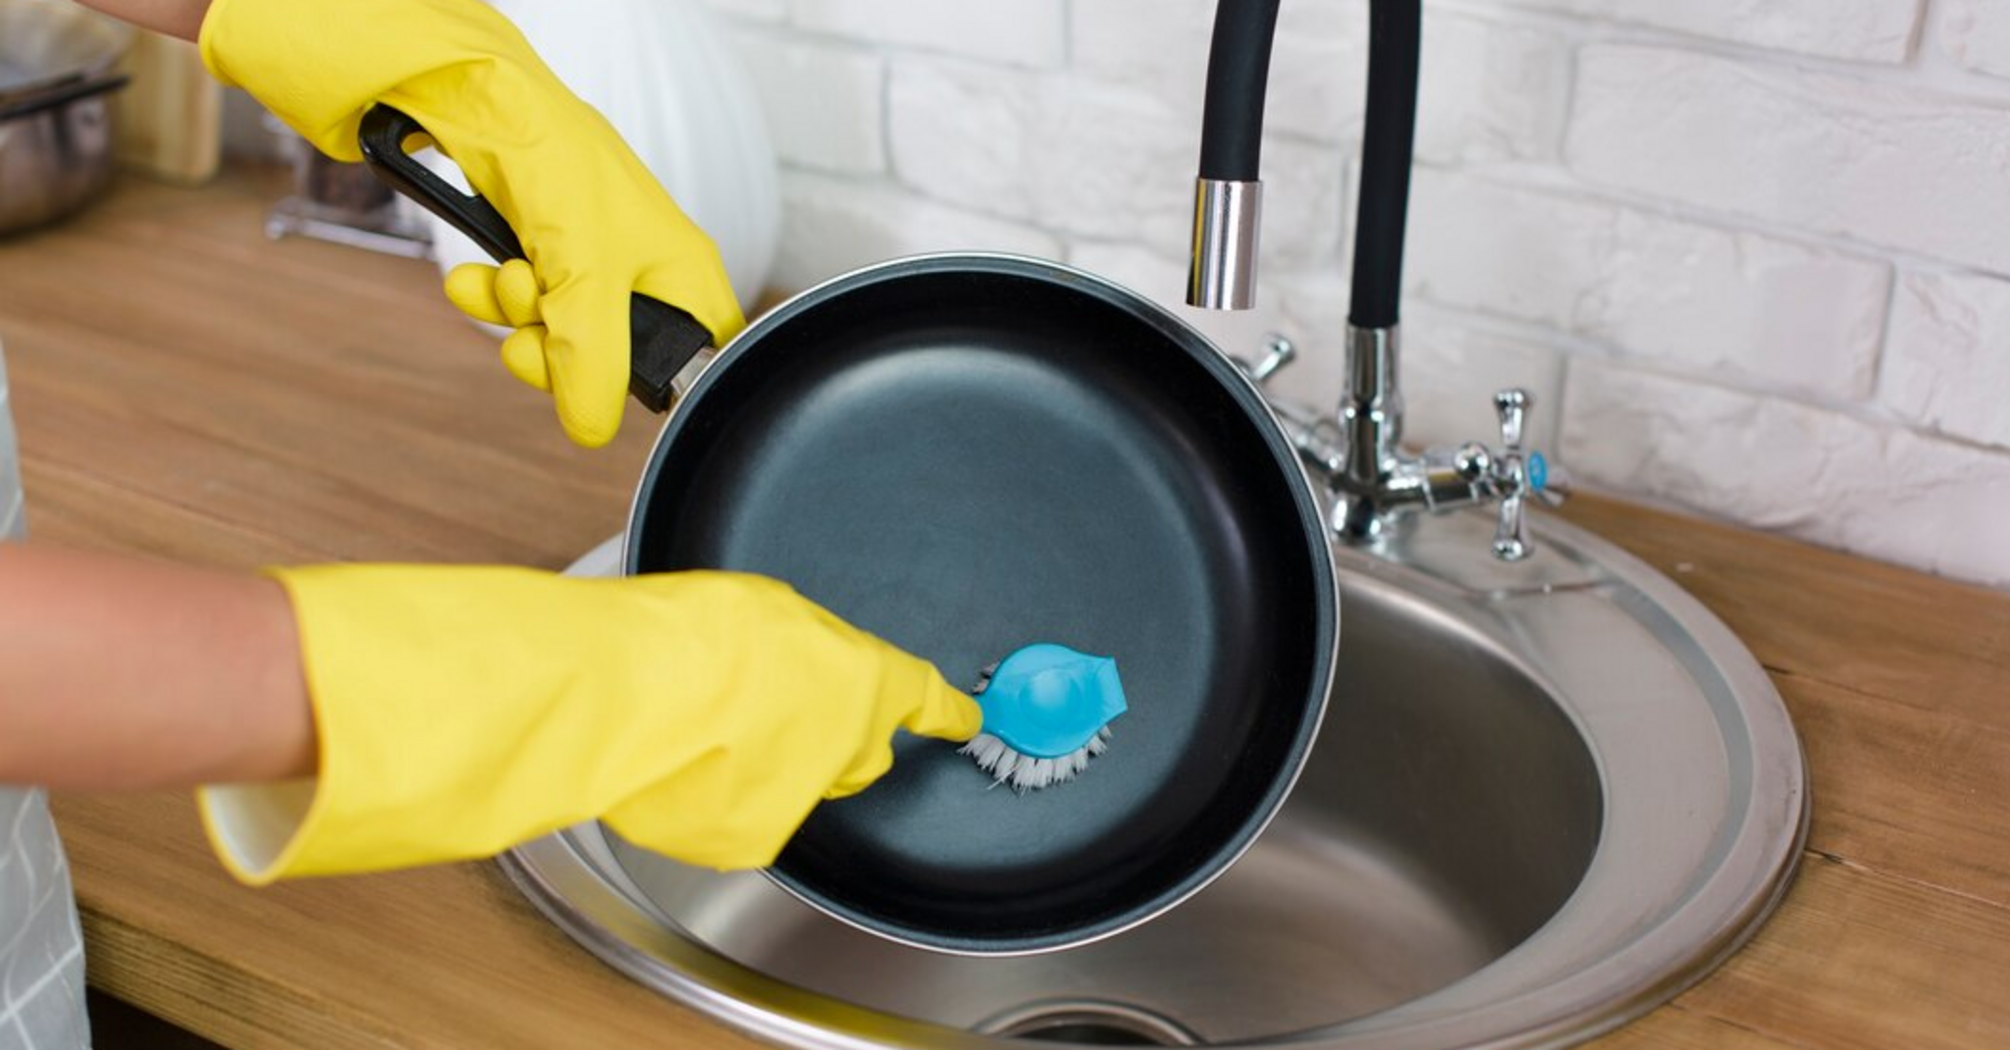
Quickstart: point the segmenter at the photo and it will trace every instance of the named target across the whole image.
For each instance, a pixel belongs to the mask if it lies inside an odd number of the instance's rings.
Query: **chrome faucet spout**
[[[1496,397],[1504,446],[1497,452],[1475,442],[1418,456],[1401,451],[1403,401],[1398,382],[1400,298],[1416,117],[1421,44],[1421,0],[1370,0],[1370,43],[1352,289],[1346,338],[1348,388],[1332,422],[1308,419],[1304,411],[1279,412],[1301,455],[1329,483],[1336,501],[1331,523],[1338,534],[1353,541],[1375,540],[1401,515],[1483,502],[1497,502],[1501,519],[1493,551],[1504,560],[1516,560],[1529,554],[1522,511],[1527,496],[1542,495],[1547,466],[1539,453],[1521,453],[1523,418],[1532,400],[1523,390],[1504,391]],[[1210,310],[1254,307],[1261,214],[1260,150],[1265,89],[1280,0],[1219,0],[1208,67],[1187,302]]]
[[[1219,309],[1246,309],[1253,306],[1260,218],[1260,154],[1266,87],[1280,0],[1220,0],[1217,6],[1206,81],[1188,298],[1189,305]],[[1350,322],[1366,329],[1392,328],[1398,323],[1401,278],[1417,104],[1422,0],[1371,0],[1369,66]]]
[[[1279,0],[1220,0],[1217,8],[1206,82],[1199,170],[1195,191],[1192,263],[1189,274],[1187,301],[1192,306],[1214,309],[1250,309],[1254,304],[1261,193],[1259,175],[1263,110]]]

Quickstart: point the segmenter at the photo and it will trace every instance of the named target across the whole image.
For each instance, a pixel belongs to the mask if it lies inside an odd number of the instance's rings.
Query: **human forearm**
[[[211,0],[78,0],[86,5],[105,13],[143,27],[192,41],[196,38]]]
[[[27,544],[0,545],[0,783],[39,783],[64,788],[107,789],[185,786],[206,782],[273,779],[311,774],[315,766],[315,730],[300,667],[293,612],[281,587],[265,579]]]

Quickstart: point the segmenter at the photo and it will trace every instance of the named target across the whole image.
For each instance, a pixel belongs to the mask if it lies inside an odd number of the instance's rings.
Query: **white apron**
[[[42,791],[0,785],[0,1050],[88,1050],[89,1036],[85,1007],[82,939],[66,861]],[[17,540],[26,532],[14,432],[6,391],[4,357],[0,357],[0,540]]]

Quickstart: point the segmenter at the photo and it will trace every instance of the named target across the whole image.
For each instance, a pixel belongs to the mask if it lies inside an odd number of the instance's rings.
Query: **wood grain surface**
[[[316,559],[495,561],[559,567],[619,529],[654,427],[636,417],[611,448],[587,454],[564,442],[543,396],[516,385],[493,360],[493,346],[441,301],[432,267],[309,241],[265,242],[259,219],[280,188],[269,175],[233,173],[199,192],[133,183],[78,223],[0,246],[0,321],[24,455],[31,531],[38,539],[236,567]],[[1691,591],[1741,635],[1778,682],[1802,734],[1814,777],[1814,822],[1802,871],[1776,918],[1718,972],[1670,1004],[1594,1044],[1623,1049],[2010,1048],[2010,597],[1736,529],[1581,496],[1564,515],[1632,550]],[[56,799],[82,902],[94,986],[230,1048],[466,1048],[722,1046],[746,1041],[604,968],[535,914],[487,863],[250,891],[233,883],[208,855],[186,797],[169,794]]]

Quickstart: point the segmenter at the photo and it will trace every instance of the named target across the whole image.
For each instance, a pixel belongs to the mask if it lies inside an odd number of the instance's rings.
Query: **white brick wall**
[[[1012,64],[1046,67],[1059,65],[1065,57],[1065,0],[847,0],[791,0],[792,21],[806,30],[846,37],[864,42],[897,44]]]
[[[886,60],[879,55],[817,41],[799,41],[771,32],[751,31],[738,34],[737,41],[766,115],[779,157],[785,162],[819,170],[868,174],[883,172],[888,164],[881,110],[886,87]],[[813,83],[816,91],[803,90]]]
[[[1158,0],[1086,0],[1072,4],[1070,31],[1074,69],[1088,76],[1134,86],[1159,96],[1171,111],[1184,115],[1198,114],[1204,86],[1208,46],[1214,17],[1212,4]],[[1274,111],[1266,125],[1272,130],[1334,143],[1344,141],[1358,109],[1363,34],[1352,18],[1342,18],[1336,4],[1303,1],[1282,6],[1267,95]],[[1197,132],[1197,120],[1187,122]]]
[[[1593,182],[1818,233],[1833,234],[1999,271],[2010,268],[2010,114],[2000,102],[1971,99],[1928,88],[1656,47],[1593,45],[1583,49],[1566,147],[1567,164]]]
[[[1555,150],[1570,66],[1561,39],[1548,32],[1487,22],[1431,8],[1425,20],[1430,77],[1422,84],[1418,155],[1438,161],[1549,157]],[[1162,99],[1191,133],[1197,133],[1213,10],[1208,4],[1162,0],[1080,0],[1072,6],[1073,68],[1091,78],[1139,87]],[[1350,142],[1359,125],[1366,60],[1366,26],[1349,4],[1302,0],[1282,6],[1267,92],[1266,130],[1320,142]]]
[[[1509,0],[1527,7],[1567,12],[1622,24],[1638,24],[1760,47],[1845,59],[1881,62],[1902,62],[1909,56],[1921,14],[1922,0]],[[1973,0],[1980,5],[1995,0]]]
[[[767,21],[780,21],[786,18],[789,8],[789,0],[707,0],[713,7],[723,12],[745,19]]]
[[[885,184],[837,178],[805,172],[785,172],[781,181],[789,250],[780,255],[774,280],[778,288],[799,290],[858,267],[895,257],[930,252],[969,250],[1000,251],[1051,258],[1061,255],[1063,242],[1051,233],[926,200],[919,200]]]
[[[2010,585],[2010,546],[2003,543],[2004,510],[2010,506],[2010,472],[2001,456],[1867,421],[1849,414],[1616,368],[1581,359],[1571,362],[1562,457],[1580,477],[1615,490],[1642,490],[1691,506],[1705,507],[1756,526],[2001,587]]]
[[[1743,231],[1685,221],[1593,199],[1505,187],[1465,174],[1422,170],[1416,181],[1409,288],[1422,298],[1535,323],[1599,341],[1617,355],[1651,359],[1660,366],[1706,374],[1733,374],[1757,384],[1837,398],[1869,397],[1884,329],[1891,267],[1883,262]]]
[[[1943,17],[1941,45],[1947,54],[1965,68],[2010,78],[2010,7],[1997,0],[1947,0]]]
[[[1422,444],[1490,435],[1489,391],[1512,382],[1537,394],[1533,429],[1588,485],[1993,585],[2009,585],[2010,423],[2010,247],[2010,0],[1426,0],[1426,46],[1406,308],[1407,435]],[[778,283],[798,288],[864,263],[917,251],[982,247],[1060,258],[1151,295],[1239,354],[1275,328],[1292,334],[1306,354],[1276,385],[1298,399],[1329,404],[1340,392],[1351,177],[1361,121],[1366,0],[1284,0],[1266,119],[1263,279],[1255,312],[1223,316],[1179,307],[1212,0],[709,0],[738,27],[784,160],[788,221]]]
[[[1880,399],[1908,422],[1962,439],[2010,449],[2010,282],[1998,278],[1955,274],[1921,274],[1908,277],[1899,287]]]
[[[1425,21],[1423,68],[1430,72],[1421,78],[1416,153],[1426,162],[1451,163],[1508,159],[1547,159],[1555,155],[1570,77],[1570,54],[1561,39],[1549,33],[1431,11]],[[1361,109],[1361,83],[1365,75],[1365,46],[1360,65],[1335,78],[1348,93],[1350,113]]]
[[[1153,245],[1176,245],[1190,230],[1193,170],[1198,150],[1198,125],[1143,88],[1070,74],[1019,73],[971,62],[918,59],[898,65],[888,94],[890,141],[896,180],[928,196],[1085,237],[1139,237]],[[1284,138],[1266,147],[1276,187],[1267,193],[1267,258],[1303,263],[1328,258],[1337,244],[1344,159],[1338,148]]]

